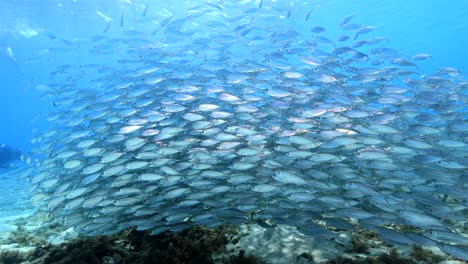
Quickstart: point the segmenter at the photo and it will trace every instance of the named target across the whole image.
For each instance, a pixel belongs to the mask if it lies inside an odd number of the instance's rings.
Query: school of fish
[[[88,52],[96,55],[116,52],[116,45],[122,56],[114,56],[117,66],[101,65],[64,65],[52,74],[63,78],[44,93],[53,100],[54,107],[45,117],[52,127],[34,138],[36,144],[30,168],[26,172],[32,185],[32,202],[43,212],[87,235],[114,233],[132,226],[156,234],[166,230],[179,231],[197,224],[210,227],[251,222],[292,225],[306,235],[334,238],[337,230],[353,230],[357,225],[376,230],[383,240],[391,244],[436,246],[446,253],[463,260],[468,260],[467,216],[468,212],[468,144],[468,84],[456,68],[439,68],[433,73],[420,73],[417,65],[432,57],[428,54],[406,55],[385,46],[386,37],[365,38],[375,27],[354,23],[359,17],[358,13],[350,14],[333,25],[319,26],[310,21],[319,8],[304,4],[299,8],[308,11],[302,21],[308,28],[290,23],[292,4],[273,1],[225,1],[188,2],[184,15],[175,15],[169,8],[154,10],[149,6],[134,6],[142,13],[136,24],[155,23],[151,32],[126,29],[122,38],[110,38],[105,34],[114,27],[126,28],[129,19],[123,11],[118,26],[101,10],[96,14],[104,18],[103,34],[93,39],[95,47]],[[342,32],[340,36],[324,36],[331,27]],[[79,80],[90,78],[86,86]],[[394,225],[406,226],[404,232]]]

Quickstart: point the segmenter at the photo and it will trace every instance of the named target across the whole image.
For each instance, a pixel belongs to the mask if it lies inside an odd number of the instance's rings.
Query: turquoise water
[[[0,6],[0,67],[3,79],[0,91],[0,143],[23,150],[23,159],[0,172],[3,218],[30,212],[29,195],[37,209],[86,234],[107,234],[133,226],[157,234],[165,230],[179,231],[196,223],[212,227],[225,223],[238,224],[254,220],[295,226],[304,235],[318,234],[328,239],[337,235],[324,226],[347,230],[351,223],[377,230],[382,240],[395,245],[417,244],[435,246],[450,255],[466,261],[467,174],[467,90],[468,4],[464,1],[443,2],[393,1],[174,1],[158,4],[148,1],[1,1]],[[414,228],[408,232],[394,229],[391,224],[404,225]]]

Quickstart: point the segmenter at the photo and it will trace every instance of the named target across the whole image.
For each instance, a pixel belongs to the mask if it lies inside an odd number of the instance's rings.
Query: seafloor
[[[269,226],[264,223],[260,225],[256,223],[237,226],[224,226],[212,229],[197,226],[178,233],[167,232],[152,236],[147,232],[129,229],[114,235],[89,237],[79,237],[72,228],[67,229],[57,224],[48,224],[47,220],[31,217],[4,220],[0,225],[0,263],[9,264],[30,263],[34,264],[51,263],[104,263],[109,264],[132,263],[211,263],[216,264],[227,263],[316,264],[321,263],[330,264],[334,263],[367,264],[434,263],[449,264],[464,263],[444,254],[436,248],[422,248],[418,246],[393,247],[384,243],[375,232],[358,228],[352,232],[343,232],[335,239],[316,238],[302,235],[295,228],[286,226]]]

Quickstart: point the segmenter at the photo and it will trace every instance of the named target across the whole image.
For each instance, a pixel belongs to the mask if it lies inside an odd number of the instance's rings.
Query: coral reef
[[[0,254],[0,263],[5,264],[16,264],[24,262],[26,258],[25,254],[22,253],[22,252],[14,250],[10,251],[1,251]]]
[[[429,263],[438,263],[444,260],[442,256],[434,254],[432,251],[425,249],[420,246],[415,245],[414,247],[413,245],[412,251],[410,254],[411,257],[418,261],[423,261]]]
[[[351,243],[352,243],[352,248],[351,248],[347,250],[348,252],[361,253],[361,254],[368,253],[369,251],[369,244],[364,240],[363,239],[356,236],[353,236]]]
[[[329,260],[324,264],[419,264],[410,258],[402,257],[394,248],[388,253],[386,253],[375,256],[358,257],[354,258],[342,257],[341,256],[333,260]],[[422,262],[425,263],[432,263],[430,262]]]
[[[238,255],[235,255],[231,256],[227,259],[222,260],[223,263],[228,264],[266,264],[268,263],[251,254],[245,254],[247,253],[243,250],[240,250]]]
[[[26,243],[30,239],[29,244],[37,246],[34,250],[22,254],[18,251],[1,251],[0,256],[0,264],[16,264],[25,261],[32,264],[49,263],[63,264],[70,263],[102,264],[100,263],[117,264],[172,263],[214,263],[211,256],[213,252],[223,251],[228,241],[225,234],[229,232],[234,232],[234,228],[226,227],[220,227],[212,230],[201,227],[194,227],[178,233],[167,232],[151,236],[146,232],[129,229],[111,236],[81,237],[58,245],[54,245],[38,238],[32,238],[21,231],[13,235],[10,239],[18,239],[20,243]],[[230,259],[225,263],[260,263],[252,256],[239,253],[239,255]]]
[[[151,236],[149,231],[139,231],[133,228],[128,229],[114,235],[87,237],[79,237],[59,243],[52,243],[63,239],[49,239],[53,237],[61,237],[69,231],[58,225],[40,225],[36,229],[26,225],[17,228],[2,244],[9,243],[14,246],[0,251],[0,264],[17,264],[21,263],[36,264],[102,264],[143,264],[147,263],[196,264],[271,264],[280,263],[303,264],[427,264],[439,263],[448,259],[444,256],[438,255],[430,250],[418,246],[408,247],[389,247],[379,239],[375,232],[363,229],[358,229],[347,235],[334,240],[342,249],[334,254],[326,254],[324,243],[307,244],[313,240],[304,241],[306,237],[285,227],[272,227],[264,228],[256,225],[250,226],[224,226],[213,229],[197,226],[177,233],[167,232]],[[304,247],[305,243],[312,247]],[[454,261],[449,263],[462,263]]]

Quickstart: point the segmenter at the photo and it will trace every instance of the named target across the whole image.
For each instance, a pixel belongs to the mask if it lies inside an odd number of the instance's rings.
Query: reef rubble
[[[396,247],[385,244],[374,232],[362,229],[352,232],[341,232],[338,237],[330,240],[301,234],[294,227],[284,226],[262,226],[256,223],[236,226],[223,226],[213,229],[197,226],[176,233],[167,231],[154,236],[147,231],[141,231],[131,228],[113,235],[87,237],[79,236],[73,229],[54,224],[48,224],[37,219],[33,221],[21,218],[7,224],[10,229],[7,235],[3,234],[0,239],[0,264],[50,264],[73,264],[78,263],[95,264],[127,264],[166,263],[182,264],[186,263],[229,264],[349,264],[430,264],[434,263],[447,264],[462,264],[463,262],[452,259],[436,249],[423,248],[418,246]]]

